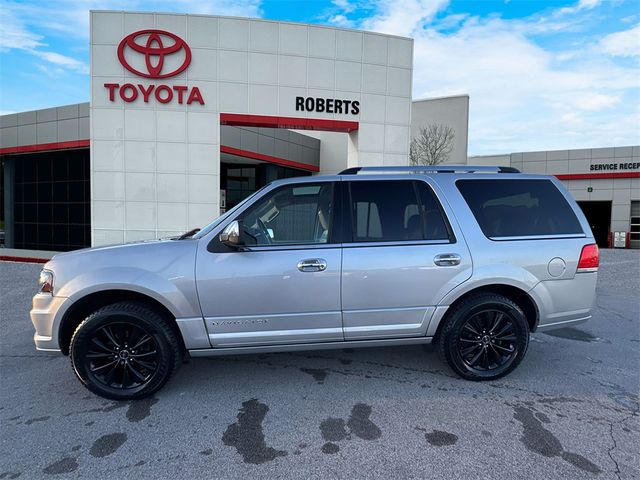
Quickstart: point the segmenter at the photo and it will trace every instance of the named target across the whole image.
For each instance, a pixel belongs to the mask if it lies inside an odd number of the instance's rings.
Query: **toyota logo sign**
[[[118,46],[117,52],[120,63],[128,70],[136,75],[148,78],[160,79],[171,77],[177,75],[186,69],[191,61],[191,50],[184,40],[173,33],[161,30],[149,29],[138,31],[130,34],[123,39]],[[140,71],[129,64],[125,57],[125,49],[128,48],[144,56],[147,72]],[[165,57],[176,54],[182,51],[184,52],[184,60],[178,68],[163,73],[163,69],[165,61]],[[136,41],[142,37],[144,42],[145,35],[147,41],[143,44]],[[169,45],[164,44],[169,40]]]
[[[171,32],[153,29],[146,29],[129,34],[118,44],[117,55],[120,62],[127,70],[139,76],[151,79],[163,79],[178,75],[188,67],[192,58],[191,50],[184,40]],[[167,104],[173,102],[190,105],[195,102],[201,105],[206,105],[198,86],[156,84],[128,83],[110,83],[103,83],[108,92],[108,100],[115,103],[117,94],[123,102],[129,103],[136,102],[139,98],[145,103],[149,103],[153,97],[159,104]],[[167,64],[171,65],[170,71],[163,71]],[[131,61],[126,59],[127,54]],[[146,72],[139,69],[146,69]]]

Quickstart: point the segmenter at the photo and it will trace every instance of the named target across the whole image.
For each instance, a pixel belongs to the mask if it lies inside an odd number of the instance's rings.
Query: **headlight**
[[[39,291],[43,293],[48,293],[53,294],[54,281],[54,277],[53,272],[46,270],[42,270],[39,276],[38,283],[40,288]]]

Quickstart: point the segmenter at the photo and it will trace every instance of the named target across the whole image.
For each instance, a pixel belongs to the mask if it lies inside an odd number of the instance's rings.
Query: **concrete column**
[[[358,139],[359,135],[357,130],[348,133],[347,150],[347,168],[355,167],[360,166],[358,156]]]

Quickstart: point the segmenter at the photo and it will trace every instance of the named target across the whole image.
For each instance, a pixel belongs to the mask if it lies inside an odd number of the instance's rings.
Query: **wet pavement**
[[[508,377],[489,383],[469,383],[454,376],[431,346],[423,346],[269,354],[192,360],[153,398],[135,402],[111,402],[92,395],[75,379],[67,357],[34,351],[28,312],[40,265],[0,262],[0,479],[63,478],[309,478],[573,478],[623,479],[640,478],[640,251],[603,251],[595,316],[586,324],[534,335],[524,362]]]

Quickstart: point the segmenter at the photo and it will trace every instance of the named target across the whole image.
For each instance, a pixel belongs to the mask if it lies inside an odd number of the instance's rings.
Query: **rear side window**
[[[353,238],[354,242],[387,242],[419,240],[449,240],[448,228],[436,198],[428,185],[423,182],[398,180],[400,181],[370,181],[350,182],[351,208]]]
[[[468,204],[485,235],[492,238],[519,236],[583,234],[579,221],[564,197],[552,182],[548,180],[504,180],[500,179],[482,180],[460,180],[456,182],[457,187]]]

